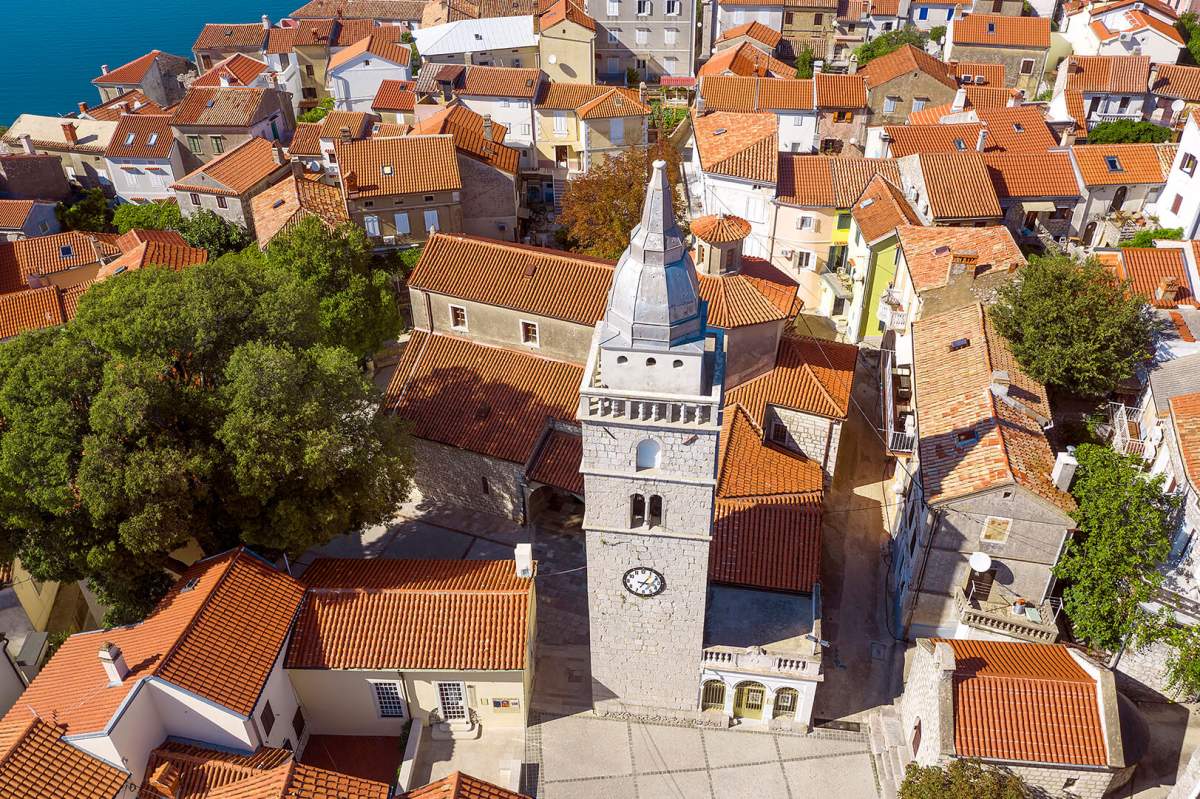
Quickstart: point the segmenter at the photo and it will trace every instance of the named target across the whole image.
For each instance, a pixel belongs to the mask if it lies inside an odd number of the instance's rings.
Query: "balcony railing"
[[[1125,120],[1138,121],[1142,120],[1143,116],[1142,112],[1138,110],[1130,109],[1125,112],[1107,113],[1108,112],[1088,114],[1087,121],[1087,125],[1089,130],[1102,123]]]
[[[754,647],[742,648],[727,646],[710,646],[702,650],[701,660],[704,667],[729,671],[737,671],[756,674],[777,674],[783,676],[819,679],[821,672],[821,658],[819,647],[815,642],[812,647],[817,650],[817,654],[803,654],[795,652],[775,652]]]
[[[885,433],[889,451],[893,453],[909,453],[913,451],[916,437],[909,427],[913,419],[911,412],[907,412],[907,402],[903,403],[904,407],[898,410],[897,395],[897,374],[894,366],[896,353],[886,349],[881,351],[880,367],[881,385],[881,398],[884,417]]]
[[[988,587],[980,587],[976,580],[972,579],[955,593],[954,599],[961,621],[967,625],[1021,640],[1038,643],[1054,643],[1059,635],[1057,617],[1062,608],[1061,600],[1053,598],[1041,603],[1033,603],[1017,597],[1012,592],[993,582]]]
[[[1148,460],[1153,458],[1155,448],[1142,434],[1142,424],[1143,412],[1141,408],[1132,408],[1121,403],[1109,402],[1108,407],[1109,422],[1112,428],[1112,445],[1115,450],[1123,454],[1138,456]]]

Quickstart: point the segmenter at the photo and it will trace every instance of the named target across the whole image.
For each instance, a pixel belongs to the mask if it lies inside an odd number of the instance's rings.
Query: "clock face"
[[[636,567],[628,570],[623,576],[623,586],[632,594],[642,597],[652,597],[662,592],[665,587],[665,581],[663,575],[655,570],[647,567]]]

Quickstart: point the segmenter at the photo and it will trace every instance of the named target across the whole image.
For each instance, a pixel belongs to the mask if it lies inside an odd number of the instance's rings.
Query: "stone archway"
[[[763,710],[767,701],[767,690],[762,683],[747,681],[738,684],[735,689],[733,714],[734,718],[753,720],[763,720]]]
[[[703,682],[701,697],[701,711],[714,711],[724,712],[727,692],[727,687],[724,682],[718,679],[710,679]]]
[[[584,504],[581,498],[570,492],[547,484],[536,484],[528,496],[526,507],[528,524],[566,532],[576,532],[581,531],[584,511]]]

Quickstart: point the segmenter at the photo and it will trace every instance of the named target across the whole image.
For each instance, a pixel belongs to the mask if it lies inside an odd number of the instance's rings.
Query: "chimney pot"
[[[265,14],[261,16],[262,25],[264,29],[269,30],[271,26],[270,17]]]
[[[109,72],[109,65],[107,64],[102,64],[101,69],[101,71],[103,75],[107,75]]]
[[[75,122],[68,122],[61,125],[64,137],[68,145],[75,145],[78,141]]]
[[[231,80],[228,74],[223,72],[219,76],[219,85],[222,87],[231,87]]]
[[[956,91],[951,108],[952,113],[958,113],[964,110],[967,98],[967,93],[965,88],[961,87]]]
[[[493,139],[493,122],[490,114],[485,114],[483,117],[483,136],[485,140],[492,141]]]
[[[986,146],[987,132],[987,128],[982,128],[979,132],[976,144],[976,150],[979,152],[983,152]]]
[[[1177,277],[1168,275],[1161,278],[1155,292],[1155,298],[1160,301],[1171,303],[1176,301],[1179,287],[1179,283]]]
[[[98,653],[99,658],[108,678],[110,687],[120,685],[129,674],[129,670],[120,647],[110,642],[105,642],[101,647]]]
[[[84,115],[88,112],[88,107],[86,103],[82,101],[78,103],[78,111],[80,115]]]
[[[32,143],[31,134],[21,134],[19,138],[23,149],[24,153],[28,155],[35,155],[36,151]]]
[[[275,165],[284,165],[284,159],[283,150],[279,141],[274,141],[272,149],[272,155]]]
[[[516,576],[523,578],[531,578],[533,575],[533,568],[532,547],[530,543],[518,543],[515,548],[515,558]]]
[[[339,137],[342,142],[351,142],[351,132],[349,126],[344,126],[339,129]]]
[[[1006,370],[993,370],[991,376],[991,382],[993,393],[1006,395],[1011,385],[1010,373]]]

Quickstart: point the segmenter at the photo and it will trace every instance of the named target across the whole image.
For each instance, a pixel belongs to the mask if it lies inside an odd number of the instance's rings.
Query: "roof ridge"
[[[463,595],[498,596],[502,595],[523,596],[529,594],[528,590],[516,588],[497,588],[493,589],[481,588],[460,589],[450,588],[416,588],[400,586],[375,588],[358,586],[350,587],[314,586],[306,588],[306,592],[338,594],[412,594],[435,595]]]
[[[802,364],[801,368],[807,372],[830,405],[836,412],[840,413],[841,409],[812,367],[807,360]]]
[[[180,647],[182,642],[192,628],[196,624],[204,610],[208,607],[218,589],[222,586],[235,565],[245,550],[244,546],[234,549],[228,563],[224,567],[221,575],[195,610],[186,624],[181,627],[182,631],[161,659],[148,671],[147,676],[158,674],[169,663]]]
[[[1016,680],[1026,683],[1039,683],[1073,685],[1080,685],[1095,684],[1095,680],[1085,673],[1083,678],[1070,679],[1061,677],[1034,676],[1021,674],[996,674],[962,673],[956,668],[953,674],[957,678],[970,679]]]
[[[1008,472],[1009,479],[1014,485],[1019,483],[1012,459],[1003,429],[1004,420],[1001,416],[996,396],[991,389],[991,375],[995,371],[992,353],[993,340],[989,333],[986,312],[982,303],[977,303],[980,319],[980,326],[984,341],[984,352],[986,363],[988,385],[984,388],[991,410],[992,418],[995,424],[1000,446]]]

